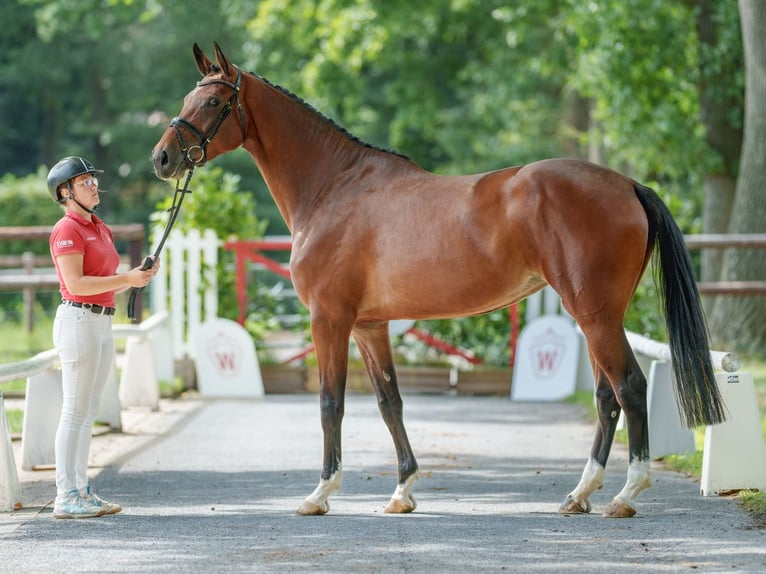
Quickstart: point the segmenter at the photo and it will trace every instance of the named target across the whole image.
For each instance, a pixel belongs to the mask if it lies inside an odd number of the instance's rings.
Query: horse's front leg
[[[318,486],[304,501],[296,512],[300,515],[321,515],[329,512],[329,496],[341,487],[342,475],[341,429],[344,412],[344,402],[348,361],[348,346],[350,327],[346,329],[336,323],[332,324],[322,319],[319,313],[312,312],[311,327],[313,340],[315,345],[320,381],[320,411],[323,434],[323,464]]]
[[[393,438],[398,464],[399,481],[395,491],[385,509],[385,513],[411,513],[416,507],[416,502],[411,492],[418,475],[418,466],[410,445],[403,419],[403,403],[399,390],[392,355],[387,322],[370,325],[358,325],[353,329],[353,334],[362,355],[376,395],[381,415]]]

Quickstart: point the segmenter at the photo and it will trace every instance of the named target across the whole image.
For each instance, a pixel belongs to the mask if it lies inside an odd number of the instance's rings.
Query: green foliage
[[[53,319],[41,313],[36,314],[33,332],[27,332],[23,323],[12,317],[3,309],[0,319],[4,327],[0,331],[0,363],[14,362],[24,360],[40,352],[53,348],[52,335],[52,327]],[[8,391],[10,383],[3,383],[1,388]],[[25,387],[27,381],[21,380],[21,390]]]
[[[438,337],[451,345],[471,350],[487,364],[492,365],[509,365],[509,350],[510,330],[509,311],[504,309],[477,316],[458,320],[431,320],[418,322],[418,327]]]
[[[209,166],[195,171],[189,187],[192,191],[184,201],[180,217],[177,222],[178,228],[187,231],[191,229],[212,229],[220,239],[226,240],[238,238],[245,239],[254,239],[262,237],[265,224],[256,217],[256,204],[250,191],[240,189],[241,177],[235,174],[225,172],[219,167]],[[164,227],[173,198],[173,189],[169,187],[165,198],[156,205],[157,210],[150,219],[155,223]]]
[[[227,241],[240,239],[251,240],[262,238],[267,224],[256,217],[256,204],[251,192],[240,189],[241,178],[234,174],[224,172],[220,167],[209,166],[195,171],[190,186],[192,193],[185,199],[176,226],[185,232],[191,229],[212,229],[218,238]],[[223,250],[219,256],[216,274],[218,286],[218,313],[221,317],[237,319],[239,314],[235,285],[235,259],[233,251]],[[172,189],[168,188],[168,195],[156,205],[158,210],[150,218],[154,222],[153,233],[162,233],[168,217],[168,212],[173,200]],[[261,340],[265,329],[272,325],[272,316],[264,311],[262,316],[251,319],[246,326],[257,340]],[[249,301],[257,301],[262,304],[266,302],[266,295],[256,293],[257,285],[250,285]]]
[[[0,177],[0,203],[4,207],[0,212],[0,226],[7,227],[40,226],[53,226],[63,214],[61,207],[53,201],[46,187],[46,180],[47,170],[39,168],[36,173],[21,178],[8,173]],[[0,243],[0,254],[14,254],[18,255],[27,250],[37,254],[45,254],[49,252],[48,241],[31,242],[27,241],[9,241]]]
[[[556,1],[537,2],[511,9],[506,2],[470,0],[449,3],[433,0],[419,4],[418,17],[413,19],[410,2],[377,3],[371,0],[326,0],[322,2],[273,0],[259,3],[256,13],[239,2],[253,41],[247,47],[245,65],[302,96],[320,110],[346,125],[353,133],[376,144],[396,148],[426,168],[451,173],[491,169],[556,154],[558,150],[555,134],[561,102],[561,65],[565,61],[566,41],[552,45],[549,38],[554,34]],[[532,131],[537,137],[525,137]]]
[[[197,41],[208,53],[216,39],[233,61],[293,91],[367,141],[403,152],[425,168],[441,173],[484,171],[552,156],[585,154],[598,149],[600,161],[644,181],[654,180],[697,210],[700,205],[696,192],[707,173],[717,173],[724,160],[707,148],[698,93],[703,86],[721,105],[717,108],[731,126],[741,122],[743,101],[742,46],[736,2],[716,2],[710,7],[718,35],[712,45],[700,42],[695,25],[695,3],[658,0],[544,0],[510,3],[504,0],[423,0],[414,13],[412,2],[359,0],[214,0],[189,6],[184,0],[13,0],[0,4],[0,20],[13,23],[0,39],[0,115],[5,119],[6,145],[0,149],[0,172],[27,175],[69,153],[84,155],[106,170],[103,212],[110,222],[146,222],[156,198],[166,191],[153,175],[148,153],[198,78],[189,48]],[[241,187],[252,190],[271,234],[287,232],[260,176],[246,152],[239,151],[215,159],[213,164],[241,176]],[[664,330],[656,318],[651,280],[643,281],[627,320],[630,329],[653,335]],[[434,326],[450,337],[486,330],[485,341],[504,345],[492,327],[501,323],[486,318],[467,320],[474,328]]]
[[[604,146],[607,156],[617,165],[628,163],[639,173],[656,173],[678,177],[697,170],[706,157],[699,115],[695,70],[695,30],[693,13],[685,3],[670,3],[659,0],[628,0],[624,2],[600,1],[574,3],[569,22],[579,41],[576,65],[569,81],[582,95],[594,102],[593,116],[600,128],[587,136],[598,145]]]
[[[149,153],[199,76],[191,56],[192,42],[211,45],[214,39],[227,46],[231,57],[237,57],[237,47],[243,43],[242,26],[229,26],[223,0],[199,3],[190,11],[188,2],[177,0],[138,2],[130,0],[15,0],[0,3],[0,21],[14,23],[0,39],[0,116],[4,117],[3,132],[8,138],[0,153],[0,173],[28,174],[40,164],[50,166],[63,155],[84,155],[105,171],[103,186],[111,192],[102,197],[102,208],[109,222],[147,222],[154,201],[152,196],[161,186],[152,173]],[[264,186],[253,167],[247,187]]]
[[[0,227],[53,226],[63,214],[62,208],[51,199],[45,183],[47,172],[42,166],[36,173],[21,177],[8,173],[0,177],[0,204],[4,207],[0,212]],[[0,255],[9,255],[20,256],[27,251],[39,256],[43,256],[49,253],[48,240],[9,240],[0,242]],[[19,321],[24,313],[23,294],[19,291],[1,291],[0,296],[0,319],[11,321]],[[59,297],[59,293],[52,291],[37,293],[37,302],[43,302],[49,308]]]

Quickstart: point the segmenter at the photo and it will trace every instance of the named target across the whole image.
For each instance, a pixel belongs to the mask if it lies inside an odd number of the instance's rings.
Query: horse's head
[[[216,64],[212,63],[195,42],[193,49],[196,64],[203,78],[184,99],[184,104],[179,116],[175,117],[151,153],[156,175],[163,179],[180,179],[188,169],[203,164],[208,160],[238,147],[244,142],[246,135],[245,116],[239,100],[241,71],[228,60],[216,42],[215,46]]]

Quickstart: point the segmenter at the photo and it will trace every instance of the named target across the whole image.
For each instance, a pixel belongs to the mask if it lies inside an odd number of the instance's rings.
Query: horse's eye
[[[220,104],[220,100],[216,97],[212,96],[214,97],[210,97],[207,103],[208,107],[216,107]]]

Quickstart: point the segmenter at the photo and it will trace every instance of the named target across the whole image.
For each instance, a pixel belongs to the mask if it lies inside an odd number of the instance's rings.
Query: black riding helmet
[[[96,169],[92,163],[83,158],[75,156],[70,156],[61,160],[52,167],[47,176],[47,185],[50,193],[54,201],[58,203],[64,203],[58,192],[59,186],[82,174],[91,173],[96,174],[104,171]]]

